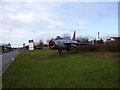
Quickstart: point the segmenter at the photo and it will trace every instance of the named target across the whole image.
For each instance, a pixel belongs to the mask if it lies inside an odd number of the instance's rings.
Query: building
[[[0,52],[5,53],[10,52],[12,48],[11,49],[11,44],[9,43],[7,44],[0,44]]]
[[[105,39],[104,42],[105,44],[111,42],[120,41],[120,37],[109,37]]]
[[[44,46],[43,44],[43,49],[49,49],[49,45],[45,44]]]
[[[97,40],[93,40],[90,42],[92,45],[96,45],[97,44]]]

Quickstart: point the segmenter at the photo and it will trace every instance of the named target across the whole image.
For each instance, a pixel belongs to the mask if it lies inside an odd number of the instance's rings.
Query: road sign
[[[34,41],[33,40],[29,40],[29,50],[34,50]]]

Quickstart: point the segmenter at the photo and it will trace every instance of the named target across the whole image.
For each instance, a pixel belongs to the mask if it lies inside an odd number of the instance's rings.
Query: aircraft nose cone
[[[55,44],[55,42],[53,40],[49,42],[49,48],[52,49],[54,48]]]

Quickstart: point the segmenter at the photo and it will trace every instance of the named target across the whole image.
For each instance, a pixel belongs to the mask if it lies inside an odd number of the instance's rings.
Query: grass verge
[[[63,53],[63,55],[59,56],[57,56],[55,51],[51,50],[36,50],[32,52],[26,51],[21,51],[21,53],[16,59],[10,66],[7,70],[3,75],[3,88],[118,88],[118,62],[117,58],[112,57],[117,54],[115,53],[111,53],[95,52],[91,52],[71,53]]]

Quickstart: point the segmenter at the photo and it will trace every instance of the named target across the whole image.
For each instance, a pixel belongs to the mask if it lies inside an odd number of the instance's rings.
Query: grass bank
[[[56,55],[56,51],[50,50],[36,50],[33,52],[25,51],[21,51],[21,53],[16,59],[10,66],[7,70],[3,75],[3,88],[117,88],[118,86],[118,64],[117,60],[116,53],[91,52],[71,53],[64,53],[60,56],[58,56]]]

